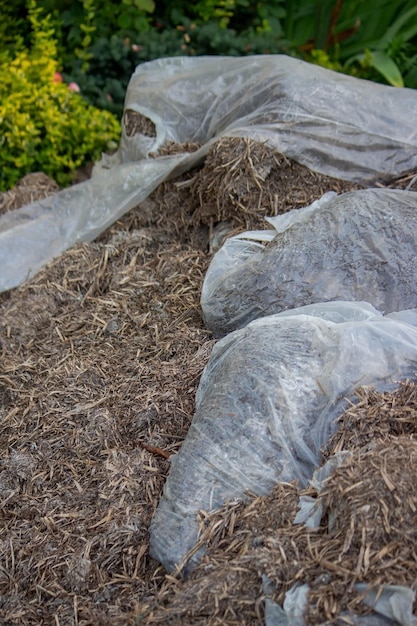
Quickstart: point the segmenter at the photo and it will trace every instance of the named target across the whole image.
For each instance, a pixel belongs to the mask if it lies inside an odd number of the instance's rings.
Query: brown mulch
[[[156,137],[156,129],[155,125],[152,120],[133,110],[127,109],[124,114],[124,118],[125,130],[128,137],[131,137],[138,133],[147,136],[152,137]]]
[[[319,496],[312,487],[300,492],[295,484],[279,484],[269,497],[254,497],[249,504],[233,502],[210,514],[201,514],[201,536],[197,548],[206,547],[207,553],[185,582],[178,576],[167,577],[154,601],[142,614],[144,624],[262,624],[262,603],[265,597],[261,582],[265,576],[273,583],[274,592],[268,597],[282,606],[286,591],[298,582],[310,584],[310,610],[305,620],[310,624],[334,623],[342,609],[354,613],[369,612],[361,602],[362,598],[353,588],[355,583],[364,581],[377,589],[384,584],[401,584],[417,591],[417,529],[415,523],[417,496],[414,486],[417,456],[417,384],[407,380],[392,393],[378,393],[371,389],[358,391],[358,402],[341,417],[339,431],[328,444],[328,457],[341,449],[352,452],[330,478]],[[323,503],[322,523],[315,529],[293,524],[300,495],[314,497]],[[360,432],[360,438],[355,435],[354,427]]]
[[[363,393],[345,417],[333,449],[352,449],[352,462],[340,468],[334,479],[334,496],[323,494],[329,510],[335,497],[342,514],[331,534],[327,530],[327,517],[316,532],[292,524],[300,492],[295,485],[278,485],[272,495],[245,503],[228,503],[219,511],[201,515],[202,540],[209,547],[202,563],[185,582],[179,574],[169,576],[148,554],[148,528],[169,470],[169,456],[180,448],[194,413],[194,397],[203,368],[215,343],[203,325],[199,303],[202,282],[213,252],[227,235],[248,229],[265,228],[264,217],[308,204],[330,189],[341,193],[357,186],[314,173],[264,146],[242,139],[225,139],[215,143],[203,166],[163,185],[93,242],[74,246],[20,287],[0,295],[0,416],[2,427],[0,434],[0,621],[7,626],[43,625],[194,624],[263,624],[265,593],[262,588],[262,573],[274,583],[273,600],[281,603],[284,593],[296,579],[314,583],[310,624],[335,617],[341,607],[363,610],[352,590],[353,581],[400,582],[416,587],[415,538],[406,519],[415,504],[410,486],[415,477],[400,478],[415,462],[416,391],[412,381],[391,394]],[[0,196],[0,214],[57,191],[57,185],[40,174]],[[382,528],[373,535],[365,513],[352,528],[340,525],[352,517],[348,507],[358,507],[360,497],[370,504],[369,515],[381,514]],[[413,182],[413,174],[392,184],[403,188]],[[344,499],[347,483],[363,482]]]
[[[35,172],[26,175],[21,179],[14,188],[6,192],[0,192],[0,215],[30,203],[41,200],[60,190],[57,183],[43,172]]]

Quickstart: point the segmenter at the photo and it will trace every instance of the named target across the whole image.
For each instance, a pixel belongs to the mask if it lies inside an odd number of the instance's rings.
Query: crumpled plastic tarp
[[[382,585],[376,589],[368,590],[366,582],[355,584],[354,589],[364,595],[364,603],[373,608],[373,612],[368,615],[355,615],[348,611],[344,615],[349,618],[349,622],[358,626],[376,626],[400,624],[402,626],[417,626],[417,618],[413,613],[413,607],[415,599],[415,593],[411,588],[395,585]],[[266,594],[265,617],[265,626],[306,626],[303,616],[307,608],[309,585],[300,583],[295,585],[287,593],[282,608],[268,597],[273,594],[274,588],[273,582],[264,576],[263,585]],[[301,496],[299,510],[294,520],[295,524],[302,523],[311,528],[316,528],[320,526],[323,510],[320,493],[327,484],[327,480],[339,466],[344,464],[346,460],[352,457],[352,451],[342,450],[333,456],[322,466],[315,471],[312,478],[309,482],[318,492],[318,497]],[[330,526],[331,512],[328,520]]]
[[[343,179],[358,181],[367,184],[398,176],[417,167],[417,94],[415,90],[394,88],[350,77],[285,56],[277,55],[238,57],[181,57],[161,59],[139,65],[132,77],[126,95],[125,110],[132,110],[150,119],[157,129],[155,138],[139,133],[129,138],[123,122],[119,152],[98,162],[93,179],[57,193],[51,198],[31,204],[0,217],[0,291],[14,287],[34,275],[45,263],[77,242],[91,240],[126,212],[146,198],[163,180],[183,172],[202,161],[213,143],[223,136],[249,137],[257,141],[264,141],[281,152],[316,171]],[[148,152],[156,152],[166,141],[202,143],[199,151],[152,159]]]
[[[367,589],[367,583],[356,583],[354,587],[359,593],[364,593],[364,603],[373,608],[373,613],[361,616],[346,612],[349,622],[358,626],[372,626],[401,624],[403,626],[417,626],[417,618],[413,613],[413,607],[415,599],[415,593],[411,588],[395,585],[382,585],[375,589]],[[299,500],[299,509],[294,519],[294,524],[304,523],[307,528],[319,528],[323,514],[323,504],[320,495],[322,491],[328,484],[328,480],[339,466],[352,462],[353,452],[350,450],[341,450],[329,458],[324,465],[315,470],[309,484],[317,491],[318,497],[301,496]],[[303,615],[307,607],[309,586],[305,584],[297,584],[287,592],[283,607],[279,606],[270,599],[266,601],[265,620],[265,626],[305,626]],[[263,583],[264,590],[267,596],[273,595],[274,587],[273,582],[265,577]],[[328,527],[330,532],[334,524],[335,511],[329,511],[328,516]]]
[[[335,177],[362,182],[394,176],[417,165],[417,130],[413,115],[417,114],[417,98],[414,90],[393,88],[350,77],[284,55],[261,55],[241,58],[223,57],[207,57],[162,59],[139,66],[133,75],[128,89],[125,106],[150,118],[156,126],[156,137],[139,140],[123,135],[118,158],[123,162],[141,158],[156,150],[168,140],[180,143],[190,141],[202,143],[223,135],[248,137],[266,143],[312,169]]]
[[[330,302],[302,307],[297,310],[261,318],[230,334],[216,344],[202,376],[196,396],[196,410],[190,429],[180,450],[172,459],[164,491],[150,528],[150,551],[168,570],[172,570],[195,545],[198,535],[197,513],[201,510],[212,511],[229,500],[243,497],[246,490],[259,495],[267,495],[278,482],[298,479],[301,486],[307,484],[319,462],[320,450],[336,427],[334,421],[342,412],[347,398],[354,399],[354,390],[359,386],[371,385],[386,390],[398,380],[414,376],[417,365],[417,310],[402,312],[384,317],[367,303]],[[197,563],[202,553],[196,553],[189,561],[185,571]]]
[[[228,239],[214,257],[205,276],[201,297],[201,304],[206,324],[218,337],[243,326],[254,319],[312,303],[335,300],[351,300],[366,301],[385,313],[417,307],[417,192],[383,189],[365,189],[338,195],[329,193],[312,205],[267,219],[275,229],[244,234]]]
[[[346,619],[341,622],[355,626],[417,626],[417,618],[412,614],[415,594],[410,588],[397,585],[385,585],[377,590],[367,591],[367,583],[358,583],[354,585],[354,589],[365,596],[363,602],[374,609],[370,615],[356,615],[347,610],[339,616]],[[307,626],[304,617],[308,604],[309,585],[300,583],[293,586],[287,591],[282,608],[277,604],[267,597],[265,604],[265,626]],[[264,576],[263,585],[266,595],[273,593],[273,584]],[[326,626],[326,622],[319,626]]]

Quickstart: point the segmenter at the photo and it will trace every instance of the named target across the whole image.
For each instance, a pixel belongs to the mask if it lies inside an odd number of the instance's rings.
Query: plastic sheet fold
[[[196,409],[191,426],[179,452],[173,457],[162,497],[151,525],[150,553],[169,570],[173,569],[194,546],[198,536],[197,513],[201,510],[212,511],[229,500],[244,498],[246,490],[259,495],[269,494],[277,482],[298,480],[301,487],[305,486],[319,463],[320,450],[336,428],[335,421],[347,405],[347,399],[354,401],[354,391],[360,386],[371,385],[381,390],[393,388],[398,380],[414,376],[417,365],[417,313],[411,310],[407,316],[408,322],[382,315],[368,304],[333,302],[301,308],[296,311],[261,318],[228,335],[216,344],[201,378],[196,397]],[[202,554],[194,554],[187,567],[192,568]]]
[[[246,137],[263,142],[315,171],[343,179],[361,182],[367,186],[396,177],[417,168],[417,95],[415,90],[394,88],[346,76],[281,54],[242,57],[180,57],[160,59],[139,65],[132,76],[126,93],[125,110],[137,113],[155,127],[155,137],[140,132],[128,137],[124,114],[119,151],[114,156],[105,155],[96,166],[93,179],[57,193],[53,198],[32,204],[0,217],[0,292],[9,289],[32,277],[44,264],[78,242],[91,240],[150,194],[160,182],[189,169],[202,161],[214,142],[225,136]],[[149,156],[170,140],[177,143],[198,142],[202,147],[195,152],[154,159]]]

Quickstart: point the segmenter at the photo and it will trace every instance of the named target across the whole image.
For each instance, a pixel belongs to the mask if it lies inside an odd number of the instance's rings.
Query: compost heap
[[[310,585],[307,624],[335,621],[338,615],[367,612],[355,585],[363,579],[374,585],[394,583],[416,590],[415,513],[417,387],[413,379],[389,393],[360,390],[357,403],[342,418],[339,431],[326,450],[323,461],[343,449],[352,453],[322,492],[324,515],[316,530],[293,522],[301,492],[295,483],[278,485],[270,495],[226,504],[221,510],[199,515],[206,555],[185,582],[180,573],[170,575],[148,555],[148,528],[159,501],[170,464],[167,457],[178,450],[190,426],[198,381],[215,343],[202,322],[199,303],[201,287],[209,262],[226,235],[265,227],[264,217],[307,205],[330,190],[342,193],[358,186],[319,175],[252,140],[223,139],[213,145],[203,167],[159,186],[148,199],[125,215],[94,242],[75,245],[22,286],[0,295],[2,368],[0,373],[1,451],[0,620],[6,625],[218,624],[263,624],[268,607],[283,603],[287,592],[300,580]],[[56,189],[54,182],[33,175],[0,197],[0,212],[10,211]],[[412,173],[389,185],[398,188],[416,187]],[[338,506],[334,528],[328,531],[327,517]],[[311,486],[302,495],[319,497]],[[372,523],[377,510],[381,523]]]
[[[379,189],[364,189],[341,195],[327,194],[320,200],[307,207],[268,219],[275,229],[230,238],[215,256],[208,270],[202,289],[201,305],[206,326],[218,337],[244,326],[255,319],[315,303],[343,301],[365,301],[386,314],[417,307],[416,277],[417,273],[416,251],[417,245],[417,193],[408,191]],[[256,236],[271,237],[266,246],[253,240]]]

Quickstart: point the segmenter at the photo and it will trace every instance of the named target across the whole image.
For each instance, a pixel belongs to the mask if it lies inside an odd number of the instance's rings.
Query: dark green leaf
[[[155,4],[153,0],[134,0],[134,3],[138,9],[151,13],[153,12],[155,8]]]
[[[401,74],[397,65],[388,55],[383,52],[379,51],[374,51],[371,56],[371,61],[372,65],[388,82],[390,84],[396,87],[404,87],[404,82]]]

